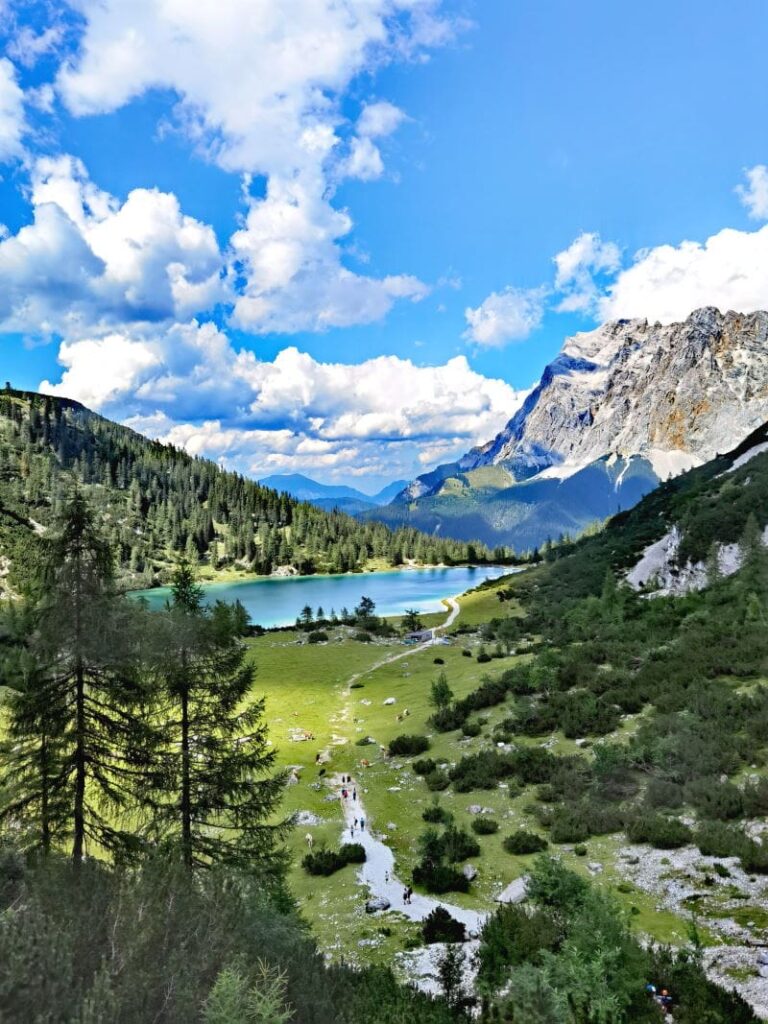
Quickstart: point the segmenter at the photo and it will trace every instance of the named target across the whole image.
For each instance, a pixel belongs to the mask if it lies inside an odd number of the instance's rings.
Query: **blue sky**
[[[768,152],[764,63],[768,10],[762,2],[708,3],[513,2],[509,0],[195,0],[78,0],[72,3],[7,1],[0,9],[5,54],[0,65],[0,222],[0,321],[3,376],[18,385],[67,395],[124,422],[256,476],[296,471],[373,490],[393,477],[411,477],[486,440],[500,428],[569,334],[624,315],[674,322],[704,303],[746,311],[768,305]]]

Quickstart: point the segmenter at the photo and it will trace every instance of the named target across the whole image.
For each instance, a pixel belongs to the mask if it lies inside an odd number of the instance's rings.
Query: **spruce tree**
[[[145,611],[115,594],[112,585],[112,555],[82,494],[77,491],[63,506],[57,530],[44,546],[40,576],[30,598],[28,635],[20,673],[9,704],[9,741],[2,752],[6,783],[13,777],[16,785],[4,788],[2,815],[23,822],[38,821],[41,848],[49,849],[52,838],[70,840],[73,860],[80,864],[90,842],[118,856],[135,847],[135,840],[119,828],[120,813],[135,810],[149,765],[149,732],[142,709],[148,697],[141,684],[139,647]]]
[[[254,672],[241,637],[248,619],[241,605],[218,602],[210,609],[203,606],[201,590],[188,563],[181,562],[175,570],[158,663],[166,697],[159,717],[164,769],[153,796],[156,830],[162,839],[177,847],[188,869],[218,863],[278,870],[283,860],[277,844],[286,826],[269,822],[279,803],[286,777],[274,771],[275,751],[268,749],[263,700],[251,697]]]

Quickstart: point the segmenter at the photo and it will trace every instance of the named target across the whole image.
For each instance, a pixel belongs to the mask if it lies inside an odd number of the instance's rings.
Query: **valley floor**
[[[405,759],[387,755],[387,744],[401,733],[430,735],[430,757],[453,762],[487,744],[487,738],[435,733],[428,725],[430,683],[443,668],[458,698],[470,693],[490,669],[491,675],[526,657],[525,650],[486,665],[476,661],[482,638],[475,632],[454,632],[517,609],[499,603],[492,587],[448,602],[441,632],[450,642],[405,649],[397,639],[364,644],[351,639],[351,631],[337,630],[327,644],[308,645],[303,634],[290,632],[268,634],[251,642],[259,690],[266,695],[266,714],[280,763],[292,772],[283,809],[297,818],[289,841],[294,860],[289,884],[329,957],[357,964],[391,962],[407,977],[423,976],[431,970],[429,953],[422,948],[419,920],[430,904],[417,895],[411,908],[402,906],[402,890],[417,860],[417,839],[426,827],[421,814],[436,800]],[[736,987],[768,1018],[768,982],[759,975],[758,953],[747,944],[768,942],[768,895],[763,878],[751,883],[735,869],[728,878],[712,877],[710,861],[693,849],[667,853],[632,847],[620,835],[589,839],[587,856],[578,856],[569,845],[553,848],[569,867],[611,889],[631,914],[637,930],[653,941],[681,945],[687,941],[691,914],[695,909],[711,975],[728,987]],[[534,856],[511,856],[502,847],[503,837],[518,828],[537,829],[527,809],[534,795],[528,790],[512,795],[503,782],[497,788],[465,794],[439,793],[439,803],[454,814],[457,824],[468,829],[477,813],[491,813],[501,826],[499,833],[479,837],[482,855],[469,861],[478,871],[469,894],[451,894],[443,901],[471,926],[494,909],[501,890],[526,873]],[[310,877],[300,865],[311,834],[314,849],[350,841],[349,824],[358,814],[339,797],[339,777],[351,774],[365,810],[368,863],[360,869],[351,865],[327,878]],[[521,738],[516,742],[543,745],[557,753],[577,752],[581,744],[557,733],[544,740]],[[369,895],[386,896],[392,907],[384,913],[367,914],[364,906]],[[484,712],[486,734],[508,712],[503,705]],[[642,716],[625,716],[615,737],[631,736]]]

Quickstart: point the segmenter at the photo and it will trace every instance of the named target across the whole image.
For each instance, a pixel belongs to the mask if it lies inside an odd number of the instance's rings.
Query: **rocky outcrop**
[[[768,418],[768,312],[724,313],[709,307],[694,311],[684,322],[665,326],[645,320],[618,320],[568,339],[558,357],[546,368],[540,382],[504,429],[489,443],[471,451],[459,461],[416,479],[399,497],[406,501],[439,493],[447,479],[489,465],[503,466],[516,481],[551,477],[564,478],[601,458],[641,456],[648,460],[660,480],[702,463],[729,449]]]

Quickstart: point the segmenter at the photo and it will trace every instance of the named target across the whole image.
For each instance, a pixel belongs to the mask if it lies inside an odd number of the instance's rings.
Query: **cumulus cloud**
[[[386,314],[396,299],[405,297],[417,302],[427,294],[427,286],[411,275],[390,275],[379,279],[357,274],[342,264],[336,242],[351,231],[352,224],[348,213],[335,209],[318,194],[317,181],[309,174],[289,182],[278,178],[270,179],[265,198],[251,202],[243,228],[232,236],[231,245],[245,282],[234,303],[233,324],[256,333],[314,331],[377,321]]]
[[[744,171],[747,181],[746,185],[739,184],[735,190],[741,201],[748,211],[750,217],[757,219],[768,219],[768,168],[764,165],[757,165]]]
[[[63,344],[59,357],[64,369],[60,382],[43,381],[41,390],[77,399],[163,439],[255,474],[291,467],[310,471],[320,465],[345,475],[411,475],[425,449],[448,459],[460,455],[480,437],[492,436],[507,420],[523,398],[506,383],[474,372],[463,355],[438,366],[421,367],[396,356],[381,356],[356,364],[321,362],[292,346],[283,350],[271,361],[258,360],[251,351],[235,349],[226,335],[212,324],[195,323],[137,337],[119,333]]]
[[[0,62],[0,162],[20,157],[23,151],[22,139],[27,129],[24,108],[24,94],[18,83],[16,69],[13,63],[6,57],[1,57]]]
[[[364,106],[355,132],[344,134],[339,100],[356,77],[387,60],[410,58],[425,48],[445,44],[455,24],[440,14],[441,0],[300,0],[277,4],[270,0],[198,0],[194,3],[160,3],[155,0],[76,0],[86,24],[78,53],[61,68],[56,84],[66,105],[76,116],[112,111],[152,88],[167,88],[177,95],[176,121],[202,152],[228,170],[267,177],[266,197],[249,200],[248,216],[234,241],[246,292],[234,311],[236,324],[257,331],[322,330],[329,326],[368,322],[384,315],[397,297],[418,298],[425,288],[405,274],[373,279],[348,270],[337,242],[353,228],[349,214],[332,206],[332,182],[346,175],[370,181],[384,172],[380,150],[372,140],[392,132],[403,119],[401,110],[383,101]],[[264,282],[264,260],[254,254],[259,247],[279,255],[278,283]]]
[[[726,228],[702,242],[684,241],[678,245],[663,245],[639,252],[631,266],[620,272],[598,304],[598,313],[602,320],[638,317],[668,323],[685,319],[692,310],[704,306],[747,312],[768,307],[768,225],[752,232]]]
[[[572,312],[589,313],[595,310],[600,297],[596,276],[615,273],[621,265],[621,252],[614,242],[604,242],[597,233],[583,232],[569,246],[554,257],[556,271],[554,288],[564,296],[556,307],[559,312]]]
[[[0,325],[3,329],[43,334],[59,333],[69,337],[128,321],[157,321],[191,316],[223,298],[222,257],[212,228],[182,213],[176,196],[153,189],[134,189],[122,204],[90,182],[83,165],[72,157],[40,158],[33,167],[30,193],[33,221],[0,242]]]
[[[500,347],[510,342],[524,340],[539,326],[542,320],[547,289],[543,287],[531,289],[520,289],[509,286],[500,292],[493,292],[476,308],[469,307],[464,311],[468,326],[464,333],[464,338],[486,347]]]

